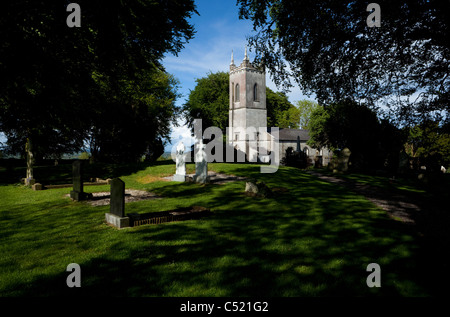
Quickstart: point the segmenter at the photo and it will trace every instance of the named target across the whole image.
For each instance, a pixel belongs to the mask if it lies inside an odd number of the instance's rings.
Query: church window
[[[309,150],[306,146],[304,149],[304,154],[305,152],[306,156],[309,156]]]
[[[239,94],[240,96],[239,84],[236,84],[235,91],[235,101],[238,102],[240,101],[240,97]]]
[[[254,101],[258,101],[258,87],[257,83],[255,83],[253,89],[253,99]]]

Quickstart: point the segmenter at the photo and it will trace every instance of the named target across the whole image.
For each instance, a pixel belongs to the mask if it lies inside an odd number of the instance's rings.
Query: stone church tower
[[[235,148],[246,153],[248,161],[256,161],[258,144],[262,136],[261,132],[266,135],[267,127],[266,90],[265,72],[264,67],[256,67],[251,64],[248,58],[246,47],[244,60],[238,67],[234,63],[233,52],[231,57],[229,81],[230,96],[229,107],[229,120],[228,139],[230,144]]]

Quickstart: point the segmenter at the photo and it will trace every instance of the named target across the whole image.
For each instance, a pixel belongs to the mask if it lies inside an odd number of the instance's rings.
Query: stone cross
[[[177,145],[176,152],[176,173],[173,178],[174,181],[185,181],[186,170],[185,161],[185,153],[184,155],[185,147],[182,141]]]
[[[198,150],[196,154],[195,155],[195,162],[196,168],[194,179],[195,182],[204,183],[208,182],[208,168],[207,155],[205,151],[205,145],[204,145],[202,140],[201,139],[197,146]]]
[[[296,151],[299,152],[301,151],[300,137],[298,135],[297,137],[297,142],[296,146],[297,144],[296,149]]]
[[[110,198],[110,214],[112,214],[119,217],[124,217],[125,215],[125,184],[120,178],[116,178],[111,181]]]
[[[86,195],[83,191],[83,187],[82,168],[82,162],[79,160],[75,160],[72,165],[73,177],[73,189],[70,193],[70,197],[73,199],[78,201],[86,199]]]

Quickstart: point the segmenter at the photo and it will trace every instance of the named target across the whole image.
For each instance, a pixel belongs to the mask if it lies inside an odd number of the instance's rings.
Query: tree
[[[229,123],[229,74],[225,72],[218,72],[216,73],[210,73],[205,77],[196,80],[196,87],[190,91],[188,99],[183,107],[183,112],[189,127],[193,129],[193,123],[194,119],[202,119],[202,125],[204,130],[208,127],[215,126],[221,129],[224,137]],[[275,92],[266,87],[266,96],[267,122],[268,126],[277,126],[281,128],[298,127],[298,123],[293,121],[297,119],[291,114],[296,107],[290,103],[286,95],[281,92]]]
[[[298,121],[301,128],[304,129],[309,130],[310,128],[310,121],[313,111],[320,107],[321,107],[318,103],[313,101],[307,100],[299,100],[296,105],[298,110]]]
[[[104,104],[109,107],[109,111],[100,112],[92,117],[92,123],[89,138],[91,160],[119,162],[120,161],[135,161],[145,154],[148,160],[156,160],[164,151],[163,140],[168,140],[170,133],[170,123],[175,122],[178,113],[174,102],[178,96],[176,89],[178,82],[174,77],[161,71],[154,72],[142,72],[138,86],[133,81],[123,80],[115,92],[111,90],[109,85],[104,85],[102,95],[105,100]]]
[[[69,28],[66,24],[67,13],[65,5],[55,1],[40,1],[23,0],[5,4],[0,17],[0,36],[2,43],[0,50],[0,130],[8,137],[9,152],[23,152],[24,139],[30,138],[33,142],[37,157],[47,154],[59,154],[81,150],[92,135],[106,135],[107,131],[102,123],[127,120],[130,127],[138,112],[147,107],[134,105],[140,90],[152,95],[155,90],[139,87],[145,85],[140,80],[154,78],[163,70],[160,61],[167,52],[177,54],[186,42],[194,36],[194,30],[187,19],[196,12],[193,0],[169,1],[89,1],[83,0],[77,1],[81,8],[81,27]],[[116,128],[110,127],[110,140],[124,132],[118,133]],[[116,155],[125,154],[120,147],[115,147]],[[125,83],[128,88],[133,87],[134,92],[121,87]],[[129,103],[127,98],[130,94],[136,96]],[[165,124],[160,119],[152,124]],[[128,108],[134,107],[134,115]],[[141,95],[141,104],[145,103]]]
[[[441,119],[449,114],[450,100],[450,79],[448,72],[450,62],[448,1],[434,0],[422,0],[412,1],[400,0],[379,2],[381,9],[381,27],[367,27],[366,19],[370,13],[366,11],[368,2],[361,1],[301,0],[297,1],[277,0],[237,0],[240,7],[240,18],[252,20],[256,35],[249,38],[249,43],[256,51],[256,59],[263,60],[267,68],[273,76],[276,83],[289,88],[292,84],[289,80],[291,75],[307,94],[315,93],[320,104],[328,104],[341,101],[348,98],[364,102],[372,107],[383,104],[391,108],[388,113],[400,122],[420,121],[428,117],[436,116]]]
[[[449,126],[440,126],[438,122],[429,120],[407,129],[408,135],[407,141],[405,145],[406,153],[413,158],[418,158],[421,164],[427,166],[427,170],[435,171],[439,171],[442,165],[446,168],[450,166],[450,131]]]
[[[403,141],[402,134],[400,130],[385,120],[380,121],[373,110],[364,105],[360,105],[351,100],[335,103],[323,108],[319,107],[312,112],[310,123],[310,139],[307,144],[315,148],[327,147],[334,151],[338,151],[348,147],[351,152],[351,160],[354,166],[361,168],[377,169],[378,168],[389,168],[394,171],[398,163],[398,155],[402,147]]]
[[[285,93],[281,92],[273,92],[270,88],[266,88],[266,99],[267,117],[268,115],[267,123],[268,127],[291,128],[298,128],[298,121],[296,117],[296,109],[294,105],[289,102],[288,98]]]
[[[183,107],[184,114],[189,127],[193,129],[193,123],[194,119],[202,119],[202,125],[204,129],[213,126],[220,128],[225,136],[225,130],[228,125],[229,93],[229,74],[226,72],[218,72],[214,73],[210,73],[205,77],[197,79],[195,89],[190,91],[188,98]]]

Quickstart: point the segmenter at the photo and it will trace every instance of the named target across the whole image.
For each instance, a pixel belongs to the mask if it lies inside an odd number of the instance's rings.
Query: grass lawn
[[[159,178],[174,173],[176,165],[171,161],[152,165],[88,167],[87,174],[97,172],[97,177],[121,177],[128,188],[149,190],[159,195],[164,199],[127,203],[126,212],[146,213],[199,205],[210,208],[213,213],[208,218],[117,230],[104,224],[104,216],[110,206],[91,207],[87,202],[74,202],[65,196],[71,188],[35,191],[13,183],[15,173],[23,173],[23,169],[0,171],[0,227],[0,296],[228,296],[427,296],[437,294],[436,279],[439,274],[430,264],[426,246],[415,232],[399,222],[389,218],[386,213],[362,197],[342,187],[322,181],[298,169],[282,167],[274,174],[259,174],[259,165],[209,163],[210,170],[241,176],[255,177],[270,187],[284,187],[289,191],[279,192],[272,198],[257,198],[244,195],[245,182],[239,181],[222,185],[167,182]],[[71,166],[61,164],[56,167],[36,167],[34,176],[41,182],[49,184],[70,176]],[[375,262],[381,266],[381,288],[370,288],[366,286],[367,264]],[[81,288],[66,287],[66,268],[69,263],[78,263],[81,268]],[[109,186],[88,186],[85,192],[108,191]],[[189,164],[188,172],[193,171],[193,165]]]

